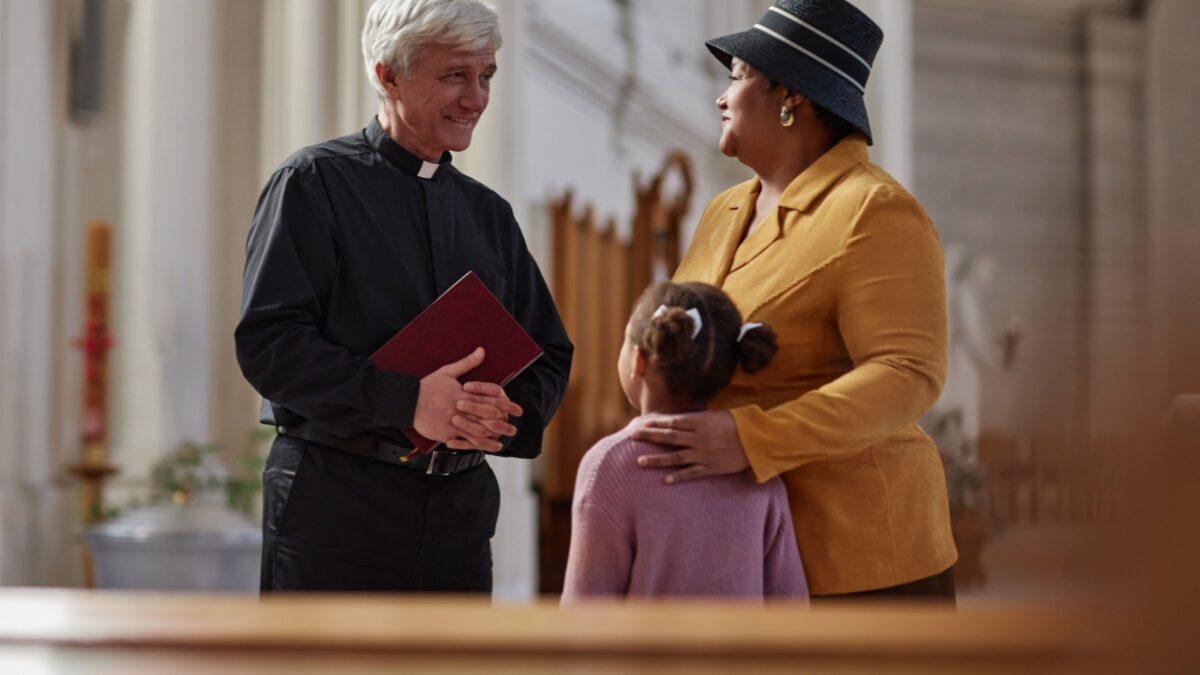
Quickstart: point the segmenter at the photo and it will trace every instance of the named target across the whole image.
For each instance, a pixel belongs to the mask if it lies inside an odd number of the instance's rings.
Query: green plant
[[[151,468],[150,479],[151,487],[149,503],[171,502],[182,505],[201,495],[223,491],[226,504],[229,508],[251,515],[257,497],[262,491],[261,477],[265,461],[262,448],[275,434],[274,429],[262,428],[250,432],[248,447],[237,455],[232,468],[227,467],[220,455],[216,444],[199,444],[187,441],[181,443]]]

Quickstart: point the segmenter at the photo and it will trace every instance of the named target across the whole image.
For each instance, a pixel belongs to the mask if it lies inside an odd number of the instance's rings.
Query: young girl
[[[574,497],[572,533],[563,598],[564,604],[588,596],[711,596],[757,598],[768,596],[807,597],[807,586],[795,540],[785,487],[778,478],[758,486],[749,471],[665,486],[665,473],[636,466],[638,456],[661,453],[664,447],[629,438],[639,419],[635,419],[628,427],[598,442],[585,456],[578,471]],[[773,330],[761,324],[743,324],[738,309],[721,289],[701,283],[659,283],[645,290],[629,321],[618,363],[620,383],[630,402],[644,414],[698,411],[729,383],[738,365],[751,374],[765,366],[778,350]]]

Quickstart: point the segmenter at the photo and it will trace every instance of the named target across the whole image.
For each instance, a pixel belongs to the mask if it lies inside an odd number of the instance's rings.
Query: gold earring
[[[779,117],[781,126],[786,127],[792,126],[794,122],[794,116],[791,110],[785,106],[782,106]]]

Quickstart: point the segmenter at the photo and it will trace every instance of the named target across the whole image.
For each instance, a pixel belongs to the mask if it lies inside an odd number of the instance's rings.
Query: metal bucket
[[[134,509],[112,521],[89,528],[84,534],[92,553],[96,587],[108,589],[164,590],[206,592],[259,592],[261,531],[242,514],[218,504],[193,502],[184,505],[164,504]]]

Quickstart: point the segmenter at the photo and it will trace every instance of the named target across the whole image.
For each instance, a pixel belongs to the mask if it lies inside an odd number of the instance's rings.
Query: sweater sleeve
[[[588,597],[624,597],[627,593],[634,551],[631,538],[595,503],[584,502],[573,508],[571,540],[562,599],[563,605]]]
[[[936,232],[916,200],[897,189],[880,189],[869,195],[858,212],[844,252],[834,264],[836,323],[854,368],[826,385],[767,411],[755,404],[732,410],[739,436],[757,480],[762,481],[810,462],[830,460],[851,455],[893,435],[917,421],[935,402],[943,385],[947,364],[946,306],[942,255]]]
[[[635,549],[632,531],[621,523],[618,515],[611,510],[625,502],[614,498],[613,466],[604,462],[606,454],[602,449],[594,448],[584,455],[577,474],[572,513],[571,536],[562,602],[566,604],[588,597],[624,597],[628,590]]]
[[[785,488],[781,485],[773,486],[778,488],[779,498],[773,500],[772,509],[774,527],[769,527],[766,534],[763,583],[763,596],[769,598],[809,598],[809,591],[804,570],[796,542],[794,530],[789,510]]]

